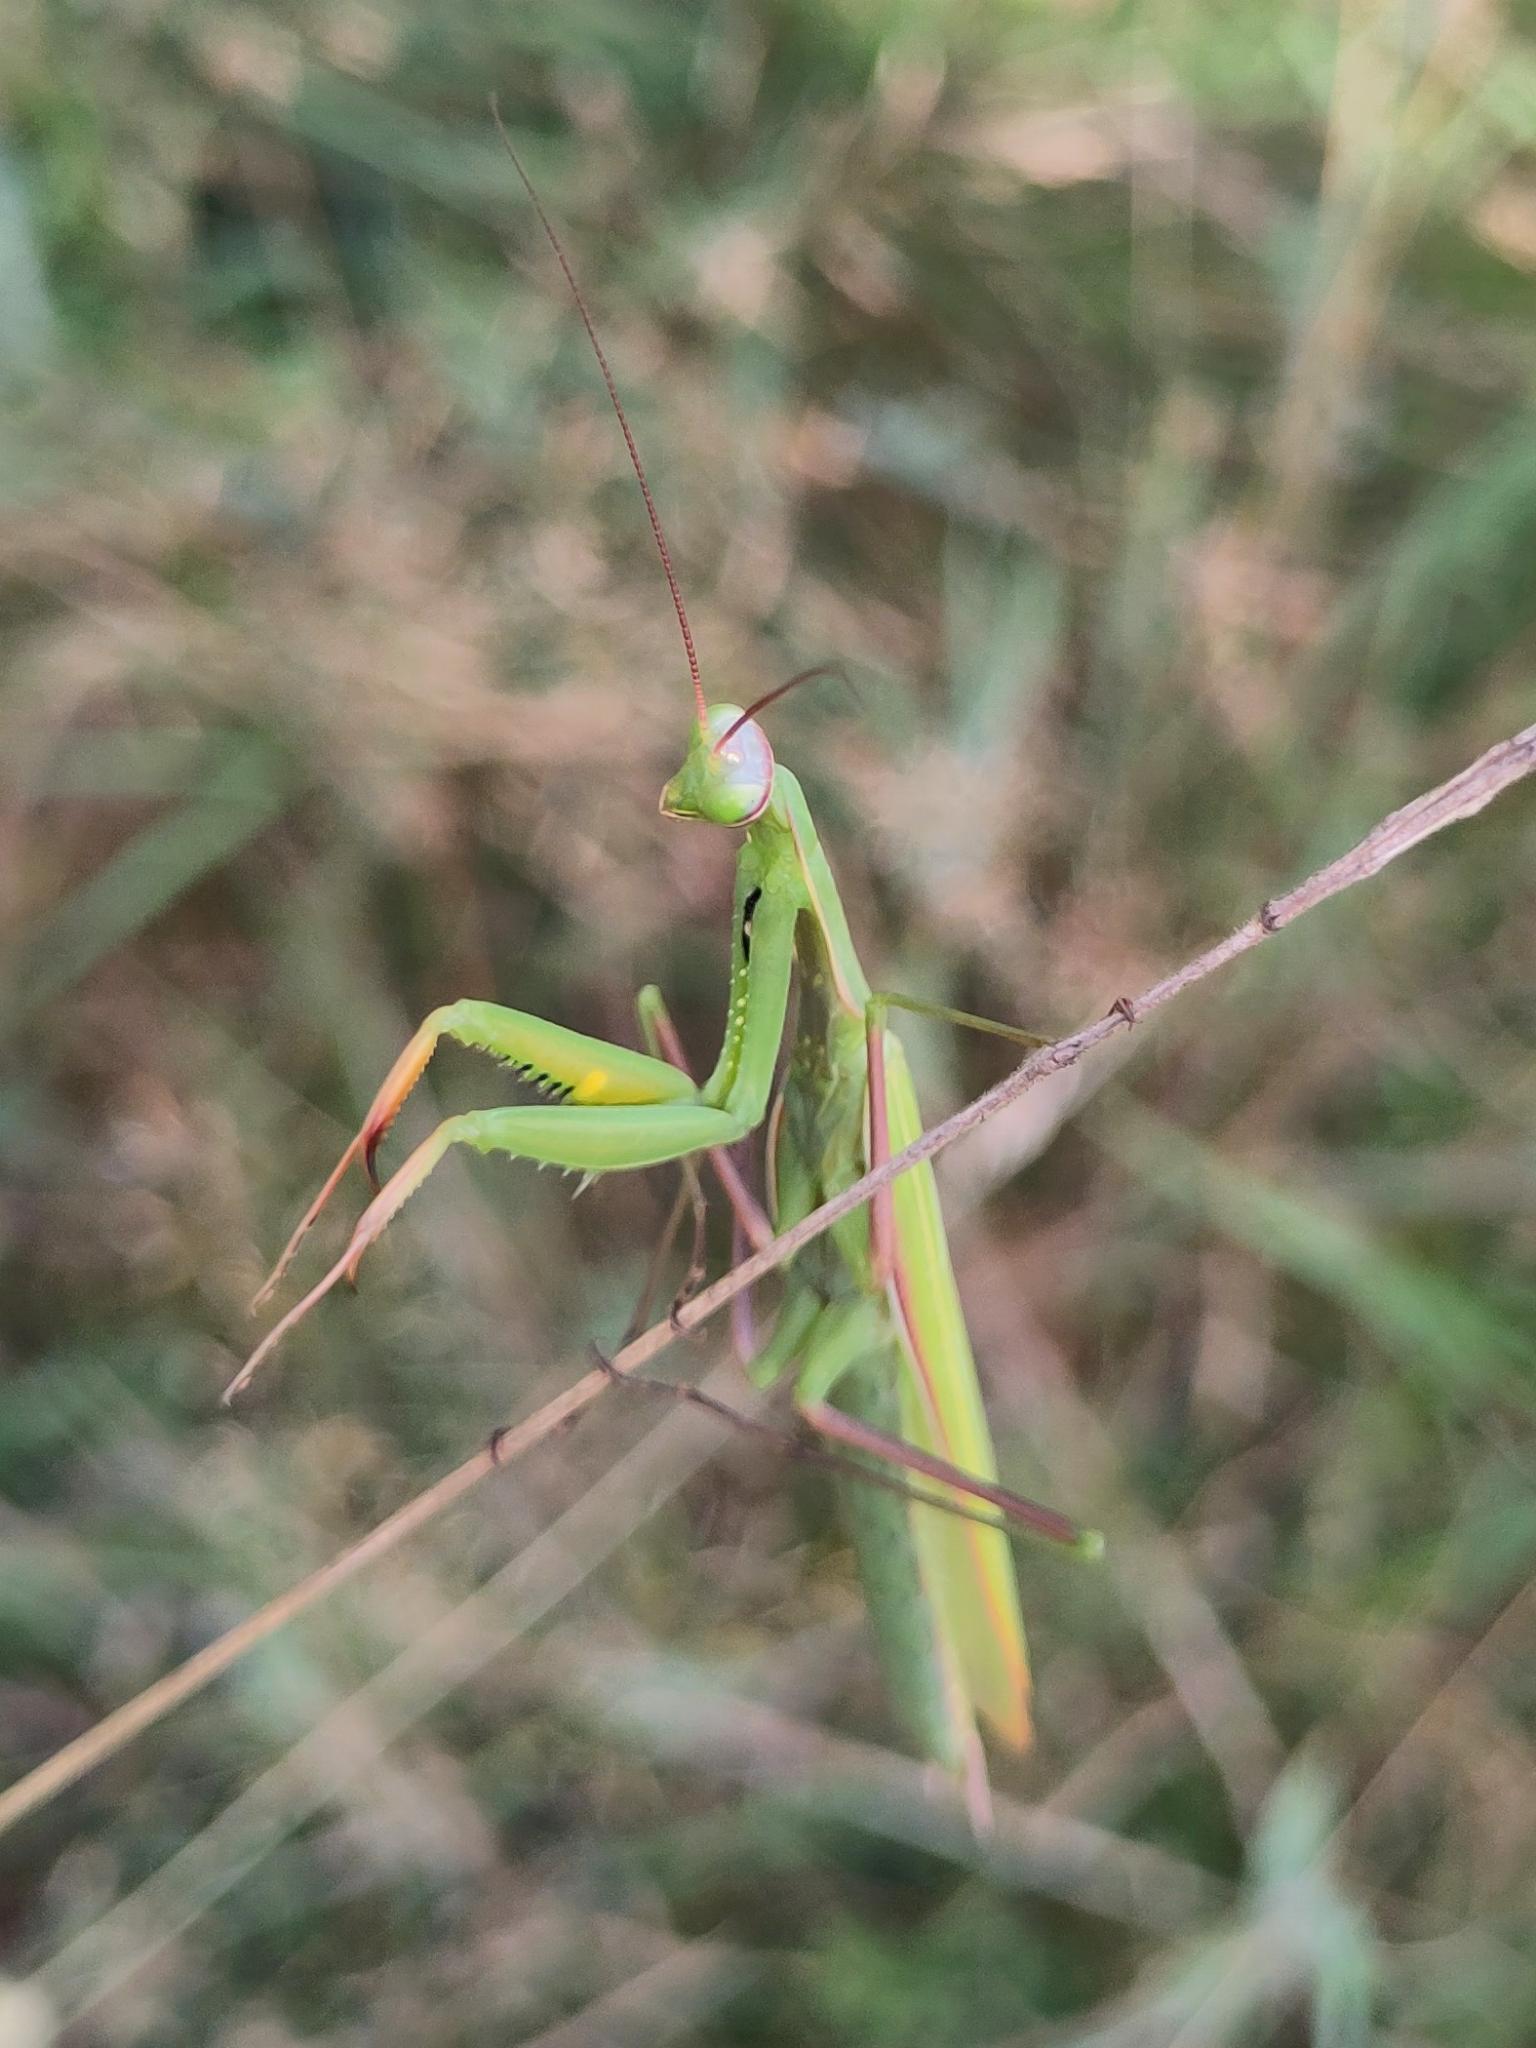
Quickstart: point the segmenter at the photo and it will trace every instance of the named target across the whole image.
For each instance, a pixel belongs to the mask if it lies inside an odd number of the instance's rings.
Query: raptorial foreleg
[[[353,1278],[361,1257],[453,1145],[586,1173],[650,1166],[734,1141],[743,1131],[730,1112],[694,1102],[576,1108],[538,1105],[473,1111],[445,1120],[412,1154],[364,1210],[341,1257],[319,1283],[274,1326],[225,1392],[226,1401],[239,1392],[286,1334],[344,1278]]]
[[[380,1185],[374,1168],[376,1152],[443,1037],[487,1053],[537,1086],[579,1105],[648,1104],[689,1100],[698,1094],[690,1078],[665,1061],[579,1033],[532,1015],[483,1001],[465,999],[436,1009],[426,1018],[397,1059],[376,1094],[360,1128],[305,1213],[251,1305],[258,1308],[278,1285],[308,1232],[350,1167],[361,1157],[376,1192]]]

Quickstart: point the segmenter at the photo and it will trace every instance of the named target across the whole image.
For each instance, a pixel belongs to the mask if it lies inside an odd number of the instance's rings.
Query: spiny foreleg
[[[342,1255],[319,1283],[272,1328],[226,1391],[226,1401],[239,1392],[286,1334],[343,1279],[353,1279],[361,1257],[453,1145],[587,1173],[651,1166],[736,1140],[743,1132],[730,1112],[694,1102],[578,1107],[520,1106],[471,1112],[445,1120],[416,1150],[364,1210]]]
[[[309,1231],[353,1163],[361,1157],[376,1193],[379,1188],[374,1156],[443,1037],[489,1054],[540,1088],[580,1105],[643,1104],[688,1100],[697,1093],[689,1077],[667,1062],[578,1033],[534,1016],[485,1001],[466,999],[438,1008],[429,1015],[400,1054],[374,1098],[360,1128],[302,1218],[251,1306],[260,1307],[279,1283]]]

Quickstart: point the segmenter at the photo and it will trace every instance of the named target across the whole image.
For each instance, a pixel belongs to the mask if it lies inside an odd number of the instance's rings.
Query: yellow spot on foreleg
[[[594,1069],[577,1082],[571,1092],[571,1099],[579,1103],[593,1101],[599,1099],[608,1081],[608,1073],[602,1069]]]

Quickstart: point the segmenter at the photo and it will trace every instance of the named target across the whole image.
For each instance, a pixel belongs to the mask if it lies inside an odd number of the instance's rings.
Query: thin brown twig
[[[634,1373],[865,1202],[895,1178],[989,1121],[1045,1077],[1075,1064],[1116,1032],[1133,1025],[1331,897],[1374,876],[1421,841],[1478,812],[1510,785],[1536,772],[1536,724],[1492,747],[1455,776],[1390,814],[1344,854],[1283,895],[1271,899],[1235,931],[1135,997],[1119,997],[1106,1014],[1084,1028],[1032,1053],[1001,1081],[747,1259],[618,1351],[609,1370],[592,1370],[532,1416],[506,1430],[344,1552],[121,1706],[0,1794],[0,1834],[38,1808],[238,1662],[250,1650],[427,1525],[494,1471],[522,1456],[587,1408],[611,1382],[612,1375]]]

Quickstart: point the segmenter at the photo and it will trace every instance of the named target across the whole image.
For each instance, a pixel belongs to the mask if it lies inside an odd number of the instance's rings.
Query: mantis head
[[[664,788],[659,806],[664,815],[732,826],[748,826],[766,810],[773,790],[774,758],[769,740],[757,721],[734,705],[718,704],[708,707],[702,723],[694,726],[684,765]]]

